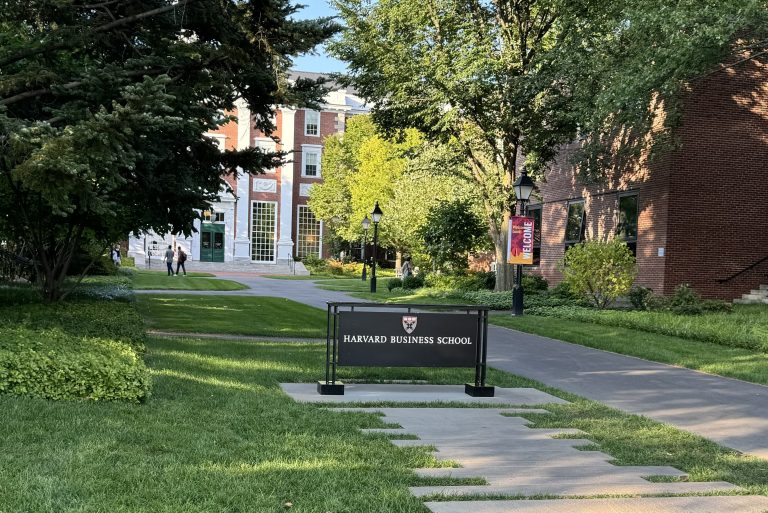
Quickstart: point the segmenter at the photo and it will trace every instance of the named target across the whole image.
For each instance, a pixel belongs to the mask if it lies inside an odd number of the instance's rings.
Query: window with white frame
[[[275,254],[276,214],[277,206],[276,202],[266,202],[254,201],[252,205],[252,242],[251,246],[252,250],[252,260],[260,262],[273,262],[275,259]]]
[[[302,176],[306,177],[317,178],[321,176],[320,164],[321,160],[321,146],[317,145],[302,145]]]
[[[297,245],[296,256],[300,258],[311,256],[320,258],[321,244],[321,232],[322,228],[321,223],[314,215],[308,205],[299,205],[297,214]]]
[[[319,111],[305,110],[305,136],[319,136],[320,115]]]
[[[276,144],[273,140],[266,138],[259,138],[254,141],[254,146],[265,152],[273,153],[276,152]],[[263,170],[266,173],[275,173],[277,168],[268,168]]]

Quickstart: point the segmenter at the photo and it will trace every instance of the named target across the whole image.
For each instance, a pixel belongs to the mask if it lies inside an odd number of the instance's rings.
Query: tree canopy
[[[330,222],[339,237],[349,242],[359,241],[362,236],[361,222],[367,214],[370,219],[370,212],[377,200],[384,214],[379,230],[380,244],[393,247],[399,252],[422,250],[423,243],[420,229],[426,221],[429,210],[438,203],[455,198],[476,198],[470,194],[468,184],[447,168],[459,164],[447,158],[444,147],[424,144],[423,135],[412,129],[406,130],[402,139],[388,138],[376,129],[370,116],[362,115],[349,119],[345,132],[326,138],[322,160],[324,182],[313,187],[310,193],[310,206],[317,217]]]
[[[268,134],[273,131],[272,117],[275,104],[314,105],[323,94],[322,82],[299,80],[291,84],[285,78],[293,56],[309,51],[339,28],[328,19],[295,21],[289,17],[299,8],[284,0],[113,0],[91,3],[80,0],[11,0],[0,13],[0,212],[0,238],[28,241],[47,299],[55,299],[73,254],[86,239],[106,244],[145,229],[190,233],[193,221],[225,185],[223,176],[241,171],[254,173],[278,165],[283,155],[252,149],[222,152],[203,134],[231,120],[222,113],[232,110],[238,98],[250,107],[255,126]]]
[[[414,126],[432,140],[456,146],[469,164],[464,168],[482,196],[498,263],[497,289],[509,289],[512,277],[505,255],[508,221],[515,202],[512,184],[523,161],[540,180],[564,143],[581,140],[584,151],[579,154],[582,170],[601,166],[601,156],[614,150],[617,136],[629,134],[636,150],[653,124],[654,100],[668,110],[667,123],[674,125],[674,106],[687,81],[739,51],[753,57],[765,53],[765,0],[737,0],[733,2],[687,0],[672,2],[621,0],[525,0],[485,2],[474,0],[427,0],[415,4],[406,0],[335,0],[346,28],[330,49],[349,66],[347,78],[374,107],[372,114],[377,125],[393,132]]]

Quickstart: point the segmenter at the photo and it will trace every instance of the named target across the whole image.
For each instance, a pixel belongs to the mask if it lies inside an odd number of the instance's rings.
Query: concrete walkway
[[[619,466],[612,464],[613,456],[596,450],[582,451],[579,447],[591,443],[584,432],[574,429],[552,429],[531,427],[526,417],[530,413],[546,414],[549,404],[562,404],[563,400],[536,389],[516,388],[498,388],[496,397],[468,397],[459,385],[400,385],[390,384],[350,386],[343,396],[319,396],[314,385],[281,383],[281,389],[298,402],[324,403],[333,402],[353,403],[340,410],[382,414],[382,421],[398,427],[363,429],[365,433],[387,436],[392,444],[401,447],[429,447],[438,461],[449,461],[461,467],[439,466],[413,469],[416,474],[426,478],[459,479],[474,478],[483,480],[485,484],[469,484],[458,482],[430,483],[409,488],[415,496],[429,498],[442,497],[445,501],[425,503],[433,513],[505,513],[515,511],[534,513],[641,513],[760,513],[768,510],[768,497],[742,495],[715,497],[711,493],[745,493],[744,489],[724,481],[688,482],[686,473],[669,466]],[[427,405],[417,408],[384,407],[366,408],[356,406],[369,402],[419,402]],[[458,399],[465,407],[438,407]],[[468,502],[460,499],[482,496],[490,500]],[[594,499],[608,495],[645,497]],[[560,497],[556,500],[529,500],[543,496]],[[650,477],[671,478],[671,482],[658,482]],[[501,496],[513,497],[518,500],[493,500]],[[498,408],[480,407],[495,402]],[[687,494],[708,495],[697,497],[682,496]],[[517,405],[504,408],[503,403]]]
[[[624,411],[647,416],[655,420],[668,423],[715,441],[725,446],[768,459],[768,387],[647,361],[497,327],[490,327],[488,362],[494,367],[536,380],[548,385],[592,399]],[[174,291],[146,291],[142,292],[230,295],[249,295],[282,297],[324,309],[327,301],[360,301],[344,293],[319,289],[312,281],[269,279],[252,275],[221,273],[221,277],[245,283],[252,288],[246,290],[226,292]]]

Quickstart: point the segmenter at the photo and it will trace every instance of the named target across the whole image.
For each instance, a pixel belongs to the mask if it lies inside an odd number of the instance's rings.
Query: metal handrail
[[[768,254],[766,256],[741,270],[727,278],[715,280],[719,283],[725,283],[756,267],[766,261],[768,261]]]

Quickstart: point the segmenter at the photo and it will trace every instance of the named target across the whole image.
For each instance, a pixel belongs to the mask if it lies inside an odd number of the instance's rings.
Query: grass
[[[466,302],[447,293],[426,288],[422,288],[410,290],[399,288],[388,291],[387,284],[391,278],[377,278],[377,293],[370,293],[370,281],[363,281],[359,279],[335,280],[320,280],[315,283],[320,289],[346,292],[354,297],[373,302],[394,303],[412,303],[417,304],[421,303],[438,304],[466,304]]]
[[[491,314],[490,322],[497,325],[590,347],[638,357],[657,362],[665,363],[757,383],[768,385],[768,354],[745,349],[725,346],[627,328],[607,326],[551,317],[529,316],[518,317],[502,314]]]
[[[734,305],[732,313],[716,312],[699,315],[680,315],[668,312],[627,311],[613,310],[598,310],[583,308],[559,308],[549,309],[548,316],[611,326],[616,326],[707,342],[728,346],[768,352],[768,305]]]
[[[324,344],[297,344],[169,338],[149,340],[147,361],[153,373],[154,394],[145,405],[84,402],[66,403],[0,396],[0,408],[4,413],[0,460],[0,512],[155,512],[174,513],[243,512],[276,513],[287,509],[299,513],[426,513],[423,503],[409,494],[407,486],[429,483],[418,479],[409,469],[440,465],[424,448],[398,448],[390,444],[386,435],[362,435],[359,428],[386,427],[377,415],[338,411],[292,401],[279,390],[278,382],[313,382],[323,374]],[[768,473],[764,461],[740,455],[701,438],[644,418],[630,415],[543,386],[534,382],[491,369],[488,382],[501,386],[535,386],[575,402],[569,405],[550,405],[551,415],[524,414],[537,427],[572,427],[582,429],[621,465],[672,465],[690,473],[692,480],[726,480],[745,487],[752,493],[768,494]],[[383,369],[341,368],[340,378],[422,379],[434,383],[463,383],[471,377],[472,369]]]
[[[168,276],[167,273],[154,271],[136,271],[133,275],[133,285],[136,290],[204,290],[223,291],[240,290],[250,288],[245,285],[235,281],[219,279],[208,273],[190,273],[186,276],[181,275],[177,276]]]
[[[149,327],[154,329],[193,333],[213,333],[267,336],[324,338],[326,333],[326,312],[287,299],[250,296],[223,296],[151,294],[142,294],[137,296],[137,307],[144,316]]]

